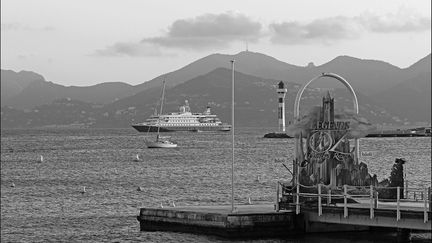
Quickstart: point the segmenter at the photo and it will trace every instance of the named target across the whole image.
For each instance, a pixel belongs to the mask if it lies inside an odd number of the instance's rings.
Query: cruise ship
[[[159,127],[160,132],[187,131],[201,132],[202,131],[230,131],[232,126],[221,122],[219,118],[215,115],[211,113],[209,105],[203,113],[191,113],[189,105],[187,99],[184,105],[179,107],[179,112],[174,112],[169,114],[157,115],[153,115],[145,121],[141,123],[132,124],[133,128],[140,132],[157,132]]]

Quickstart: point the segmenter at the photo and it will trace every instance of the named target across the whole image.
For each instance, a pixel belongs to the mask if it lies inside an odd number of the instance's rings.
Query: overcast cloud
[[[151,43],[162,46],[195,49],[201,49],[211,47],[224,47],[229,46],[230,42],[243,40],[256,41],[260,36],[262,27],[260,23],[253,20],[244,15],[227,12],[229,13],[217,14],[207,14],[199,16],[195,18],[176,20],[168,29],[166,35],[158,37],[146,38],[141,41],[144,43]]]
[[[165,55],[160,48],[174,48],[200,51],[212,48],[227,48],[234,42],[239,41],[258,42],[264,38],[269,37],[272,43],[281,44],[323,44],[330,45],[341,40],[360,38],[365,32],[376,33],[409,32],[430,30],[431,17],[423,17],[404,9],[400,9],[396,14],[376,15],[369,13],[365,13],[359,16],[351,17],[340,16],[318,19],[306,23],[294,21],[269,24],[268,29],[264,29],[262,24],[244,15],[231,12],[219,14],[206,14],[187,19],[180,19],[173,22],[161,36],[143,38],[139,43],[127,42],[120,42],[101,50],[97,50],[95,55],[102,56],[132,56],[132,57]],[[267,36],[262,33],[267,32]]]
[[[162,53],[158,47],[151,45],[143,43],[127,42],[118,42],[114,44],[114,45],[106,47],[107,48],[101,50],[97,50],[94,54],[96,56],[129,56],[133,57],[152,56],[160,56],[163,54]]]
[[[271,42],[279,44],[310,44],[315,43],[330,44],[336,41],[344,39],[359,38],[364,32],[383,33],[408,32],[426,31],[430,30],[431,18],[419,16],[414,13],[407,11],[400,10],[397,14],[389,14],[380,16],[368,13],[355,17],[345,17],[341,16],[328,18],[318,19],[308,23],[303,23],[294,21],[290,22],[274,23],[269,26],[272,33]]]

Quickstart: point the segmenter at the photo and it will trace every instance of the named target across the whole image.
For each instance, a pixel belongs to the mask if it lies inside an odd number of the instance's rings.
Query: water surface
[[[170,133],[172,137],[180,146],[174,149],[147,149],[144,144],[145,139],[153,139],[153,135],[139,133],[132,129],[14,129],[1,131],[1,242],[30,242],[57,241],[72,242],[203,242],[226,241],[218,237],[166,232],[140,232],[137,217],[140,207],[158,207],[161,203],[167,206],[173,201],[178,205],[218,205],[231,203],[231,133]],[[264,139],[263,135],[268,132],[262,128],[236,129],[235,172],[235,204],[246,204],[250,196],[252,203],[263,203],[274,202],[277,180],[289,181],[291,177],[281,162],[291,168],[294,155],[294,139]],[[380,181],[389,176],[395,158],[404,157],[407,161],[405,169],[410,186],[430,186],[431,174],[431,138],[369,138],[360,140],[361,151],[373,151],[373,156],[363,157],[359,160],[368,164],[370,173],[376,173]],[[320,234],[288,240],[272,239],[276,242],[332,242],[336,240],[351,243],[352,237],[345,234]],[[359,233],[354,238],[366,242],[376,242],[369,234]],[[133,161],[137,153],[143,159],[138,162]],[[41,154],[44,159],[43,163],[37,163]],[[84,186],[87,193],[81,194]],[[144,191],[136,191],[141,186]],[[384,241],[392,237],[379,240]]]

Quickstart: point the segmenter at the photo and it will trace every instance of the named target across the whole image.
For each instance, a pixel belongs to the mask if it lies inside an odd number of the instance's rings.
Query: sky
[[[312,62],[316,65],[321,65],[343,54],[362,59],[381,60],[402,68],[406,68],[431,53],[431,0],[425,0],[218,0],[116,0],[1,0],[1,69],[17,71],[25,70],[40,73],[48,81],[68,86],[86,86],[104,82],[123,82],[135,85],[148,81],[162,74],[176,70],[203,57],[216,53],[233,55],[246,50],[265,54],[287,63],[304,67]]]

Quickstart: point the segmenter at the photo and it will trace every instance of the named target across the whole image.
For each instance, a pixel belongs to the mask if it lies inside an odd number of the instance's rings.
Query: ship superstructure
[[[180,106],[179,112],[174,112],[169,114],[153,115],[145,121],[141,123],[136,123],[131,126],[140,132],[156,132],[159,126],[160,132],[183,131],[230,131],[231,126],[225,123],[222,123],[220,119],[215,114],[211,114],[210,106],[207,106],[206,110],[202,113],[191,113],[189,105],[187,99],[184,105]]]

